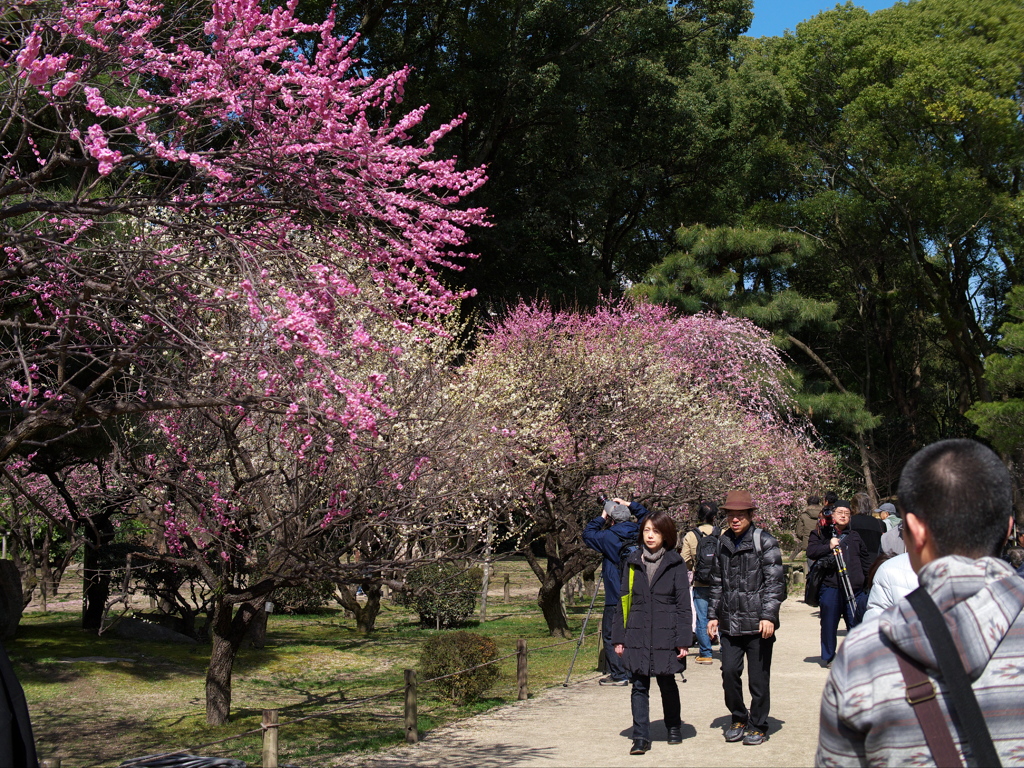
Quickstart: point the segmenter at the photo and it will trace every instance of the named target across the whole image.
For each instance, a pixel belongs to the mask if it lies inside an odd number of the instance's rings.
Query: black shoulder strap
[[[974,755],[975,762],[979,765],[1001,768],[1001,764],[983,715],[949,629],[938,608],[922,586],[906,596],[921,622],[936,657],[939,669],[946,684],[947,695],[957,715]]]

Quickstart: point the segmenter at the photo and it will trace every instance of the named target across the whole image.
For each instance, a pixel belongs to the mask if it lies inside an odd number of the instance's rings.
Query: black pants
[[[731,714],[734,722],[740,722],[766,732],[770,703],[770,669],[775,636],[764,640],[759,634],[743,635],[733,635],[721,634],[722,675],[725,703]],[[749,711],[744,702],[742,679],[745,658],[748,671],[748,683],[751,700]]]
[[[631,706],[633,718],[632,739],[650,741],[650,717],[649,712],[650,676],[641,675],[634,673],[632,679]],[[679,693],[674,675],[657,675],[656,679],[661,693],[664,721],[667,728],[681,726]]]
[[[602,638],[606,661],[606,670],[609,676],[617,680],[628,680],[629,676],[621,657],[615,653],[612,638],[613,623],[617,615],[618,605],[606,605],[603,612],[602,623]]]

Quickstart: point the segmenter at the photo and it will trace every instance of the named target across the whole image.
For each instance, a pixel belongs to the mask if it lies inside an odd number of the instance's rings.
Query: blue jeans
[[[633,673],[632,677],[631,706],[633,721],[632,739],[650,741],[650,715],[649,711],[650,677]],[[674,675],[658,675],[656,679],[661,693],[664,721],[666,728],[680,727],[681,723],[681,709],[679,693]]]
[[[699,656],[711,658],[712,654],[712,645],[707,629],[710,587],[693,587],[693,605],[696,612],[696,635],[699,652]]]
[[[602,618],[602,639],[604,647],[606,662],[606,672],[614,679],[620,681],[629,679],[629,674],[626,670],[622,658],[615,653],[611,638],[613,626],[617,613],[617,605],[605,605]]]
[[[839,622],[842,617],[848,630],[857,625],[865,610],[868,595],[862,592],[855,593],[857,608],[855,614],[852,618],[847,615],[848,611],[847,603],[842,589],[834,587],[823,586],[819,592],[821,658],[826,663],[832,661],[836,653]]]

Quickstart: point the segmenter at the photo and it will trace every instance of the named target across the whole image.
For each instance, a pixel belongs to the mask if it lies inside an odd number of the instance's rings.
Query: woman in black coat
[[[685,658],[692,639],[692,613],[687,569],[680,555],[676,552],[677,532],[674,522],[665,512],[650,513],[645,521],[641,536],[643,545],[630,556],[623,574],[620,593],[632,599],[624,622],[625,598],[612,633],[613,650],[623,658],[625,668],[631,673],[632,686],[633,743],[629,754],[643,754],[651,748],[649,708],[650,678],[656,677],[660,690],[669,744],[681,744],[680,698],[674,675],[685,670]]]
[[[844,558],[857,607],[853,617],[849,616],[848,602],[837,571],[834,567],[825,578],[819,591],[821,660],[824,665],[829,666],[836,653],[838,627],[841,616],[849,629],[859,623],[866,607],[867,597],[863,589],[873,559],[869,554],[864,542],[856,531],[850,530],[851,510],[848,501],[838,501],[834,509],[831,526],[820,526],[810,534],[807,550],[808,558],[816,560],[829,557],[834,546],[839,546]]]

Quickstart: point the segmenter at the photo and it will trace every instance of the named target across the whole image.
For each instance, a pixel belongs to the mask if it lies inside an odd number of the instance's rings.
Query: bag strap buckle
[[[909,685],[905,687],[906,692],[905,697],[907,702],[912,706],[934,699],[937,693],[935,686],[929,678]]]

